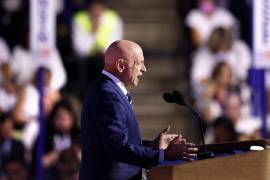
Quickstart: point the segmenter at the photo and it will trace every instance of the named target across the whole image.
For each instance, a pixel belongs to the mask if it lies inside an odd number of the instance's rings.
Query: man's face
[[[133,56],[131,56],[129,60],[125,61],[126,65],[126,67],[123,73],[123,81],[126,86],[131,85],[136,87],[137,86],[139,81],[138,77],[141,76],[142,76],[143,73],[146,72],[146,68],[144,64],[144,58],[143,53],[141,49],[137,49],[133,54]]]

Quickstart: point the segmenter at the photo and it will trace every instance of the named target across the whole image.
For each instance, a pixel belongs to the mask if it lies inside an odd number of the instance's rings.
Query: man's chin
[[[133,87],[137,87],[138,85],[138,83],[132,83],[131,86]]]
[[[137,87],[139,83],[139,80],[138,79],[134,81],[131,81],[128,85],[128,86],[133,87]]]
[[[137,87],[139,83],[139,82],[138,78],[133,84],[134,87]]]

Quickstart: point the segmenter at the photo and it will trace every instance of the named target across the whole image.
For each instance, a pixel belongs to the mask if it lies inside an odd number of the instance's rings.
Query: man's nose
[[[141,69],[142,72],[146,72],[147,70],[146,71],[146,67],[143,63],[143,65]]]

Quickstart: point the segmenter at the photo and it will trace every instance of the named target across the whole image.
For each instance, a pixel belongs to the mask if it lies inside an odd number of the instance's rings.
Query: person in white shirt
[[[23,127],[22,132],[22,136],[17,138],[22,140],[25,146],[28,150],[32,149],[37,136],[39,131],[39,122],[38,124],[39,108],[40,94],[38,90],[38,77],[42,70],[43,71],[44,85],[43,83],[44,93],[43,99],[44,107],[44,112],[46,117],[48,116],[51,110],[54,105],[60,98],[60,96],[57,91],[52,90],[50,87],[50,82],[52,78],[52,74],[49,68],[39,67],[34,76],[32,83],[29,83],[21,89],[20,93],[18,96],[18,100],[15,107],[13,112],[14,122],[17,125],[22,125]]]
[[[249,47],[242,41],[238,39],[234,38],[232,31],[226,30],[222,28],[216,28],[213,32],[209,40],[207,45],[200,48],[195,52],[192,60],[191,75],[191,83],[195,94],[197,94],[202,82],[206,80],[210,77],[214,67],[218,62],[225,61],[229,65],[232,70],[232,76],[234,84],[243,83],[247,80],[248,72],[251,65],[251,53]]]
[[[198,8],[193,10],[187,15],[186,22],[187,26],[191,29],[192,37],[193,44],[198,47],[207,42],[208,39],[214,29],[218,27],[223,27],[227,29],[231,28],[235,25],[236,21],[232,14],[225,9],[220,8],[216,6],[216,4],[215,0],[198,0]]]
[[[262,122],[260,118],[252,115],[251,111],[247,112],[246,113],[245,107],[245,103],[244,105],[239,94],[234,93],[229,96],[228,97],[226,101],[225,108],[224,106],[225,115],[230,118],[233,124],[236,131],[239,135],[239,139],[237,140],[242,140],[242,141],[246,140],[250,140],[261,139],[260,130],[262,126]]]

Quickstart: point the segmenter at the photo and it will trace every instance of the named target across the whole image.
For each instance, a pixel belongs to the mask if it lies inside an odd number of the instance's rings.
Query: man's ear
[[[122,73],[123,72],[125,68],[124,59],[117,59],[116,61],[116,65],[118,72]]]

